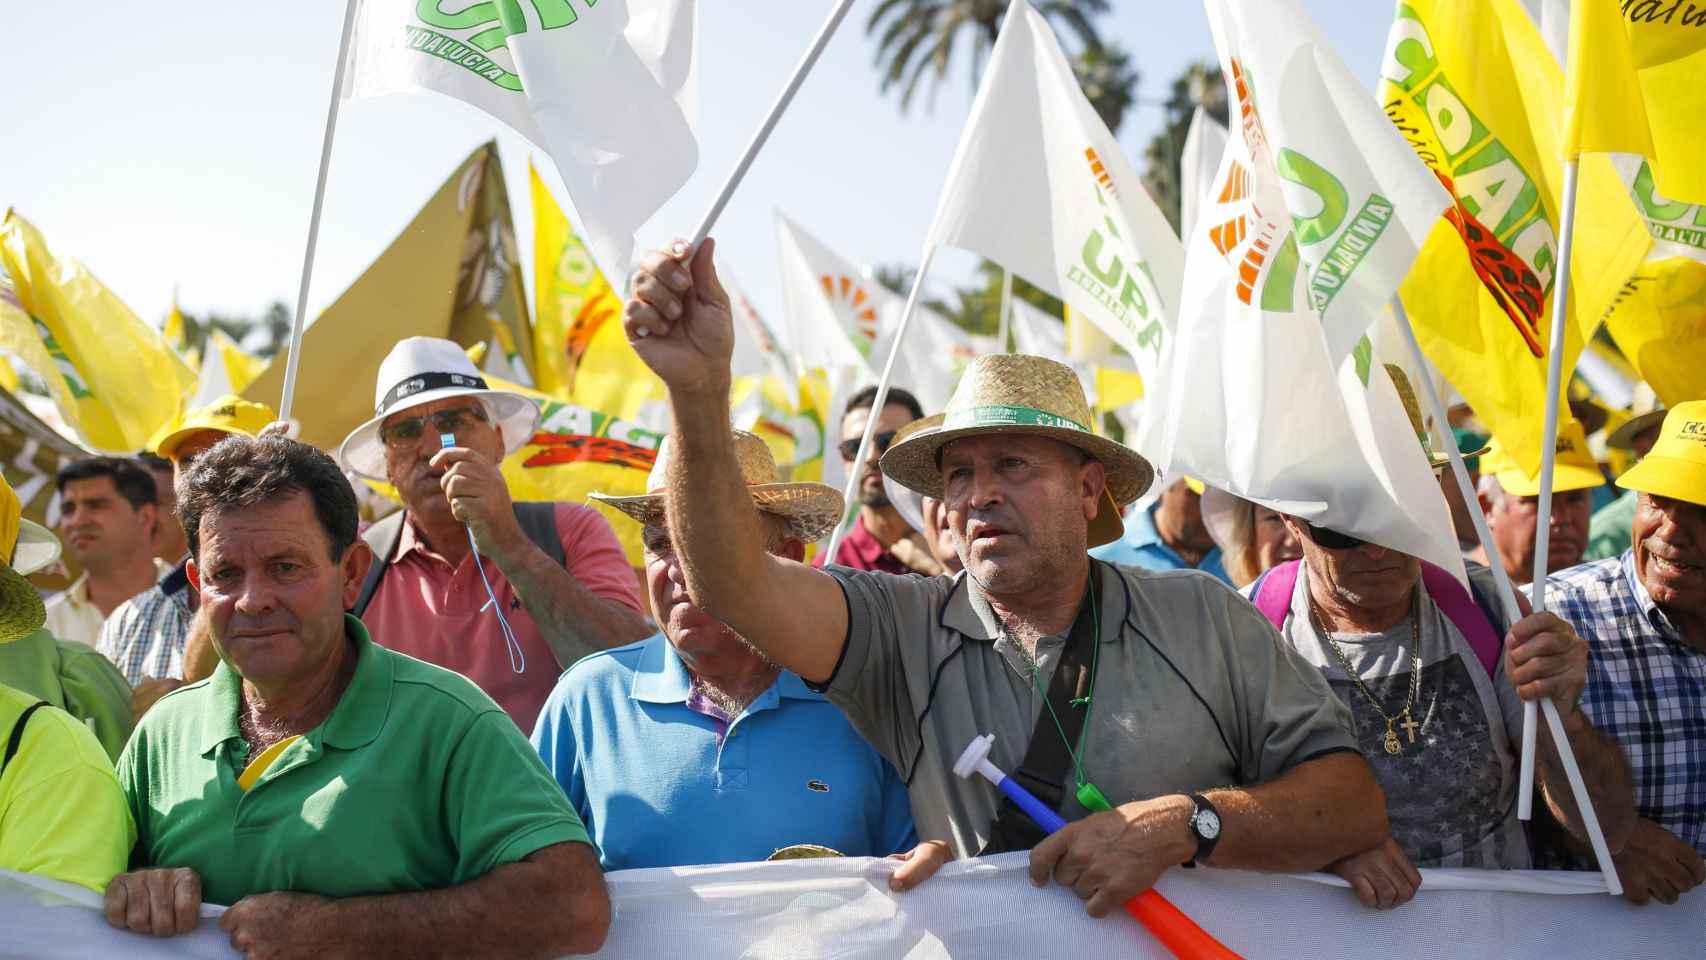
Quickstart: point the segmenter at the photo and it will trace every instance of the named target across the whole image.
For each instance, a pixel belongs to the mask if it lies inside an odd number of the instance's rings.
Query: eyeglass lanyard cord
[[[525,657],[513,628],[509,624],[484,567],[470,524],[464,523],[472,556],[488,597],[487,601],[480,609],[481,614],[489,609],[493,610],[505,639],[511,668],[515,674],[524,674],[526,666]],[[441,434],[441,449],[447,449],[454,446],[455,440],[453,434]]]
[[[1086,709],[1085,726],[1081,732],[1079,745],[1074,745],[1066,735],[1063,725],[1049,700],[1046,691],[1042,690],[1034,662],[1031,676],[1032,688],[1042,695],[1044,704],[1072,760],[1076,785],[1080,791],[1091,785],[1084,775],[1080,749],[1083,737],[1087,736],[1089,711],[1093,705],[1094,685],[1097,673],[1101,640],[1099,616],[1099,603],[1096,594],[1096,571],[1093,564],[1090,571],[1089,592],[1094,631],[1092,652],[1091,685],[1086,697],[1071,700],[1072,705],[1081,705]]]

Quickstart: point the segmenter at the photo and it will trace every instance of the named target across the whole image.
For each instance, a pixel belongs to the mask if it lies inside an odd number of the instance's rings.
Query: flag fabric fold
[[[595,258],[608,276],[627,277],[638,228],[678,191],[696,169],[698,152],[692,122],[696,6],[693,0],[509,0],[499,3],[455,3],[444,0],[362,0],[349,50],[343,95],[349,98],[428,89],[466,102],[503,122],[548,153],[566,185]]]

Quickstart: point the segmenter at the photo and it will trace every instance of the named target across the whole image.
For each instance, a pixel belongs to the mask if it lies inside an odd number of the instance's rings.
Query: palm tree
[[[867,22],[867,34],[879,37],[875,61],[881,73],[881,91],[899,87],[902,111],[909,107],[927,73],[931,75],[931,93],[946,79],[956,48],[968,44],[971,56],[970,80],[975,90],[984,62],[995,43],[1009,4],[1008,0],[881,0]],[[1109,10],[1108,0],[1043,0],[1034,6],[1055,28],[1064,28],[1074,35],[1084,51],[1101,51],[1105,46],[1091,18]],[[1127,79],[1135,87],[1136,77],[1122,53],[1114,79]],[[1108,66],[1106,62],[1097,65],[1100,70]]]

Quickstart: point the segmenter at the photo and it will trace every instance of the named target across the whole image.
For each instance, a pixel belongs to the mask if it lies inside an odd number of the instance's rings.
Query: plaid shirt
[[[189,592],[184,569],[181,564],[154,587],[124,602],[111,613],[102,628],[96,649],[114,663],[133,687],[147,677],[182,679],[184,647],[193,613],[189,605]]]
[[[1706,856],[1706,652],[1687,645],[1637,578],[1632,549],[1616,557],[1576,566],[1548,580],[1548,608],[1570,623],[1591,646],[1588,675],[1580,706],[1595,726],[1617,740],[1629,758],[1634,778],[1637,810],[1641,817],[1654,821]]]

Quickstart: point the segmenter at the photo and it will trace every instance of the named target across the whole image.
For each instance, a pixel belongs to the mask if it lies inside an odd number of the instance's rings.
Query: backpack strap
[[[1258,578],[1252,598],[1252,602],[1277,630],[1283,630],[1285,620],[1289,615],[1291,601],[1302,564],[1302,560],[1292,560],[1278,565],[1265,572]]]
[[[555,518],[556,504],[551,502],[515,502],[513,506],[519,526],[528,539],[560,567],[568,567],[560,533],[556,526]]]
[[[1446,570],[1424,561],[1422,565],[1423,582],[1429,596],[1463,636],[1490,677],[1495,674],[1499,658],[1502,652],[1502,640],[1495,627],[1497,621],[1483,602]]]
[[[22,739],[26,724],[32,715],[38,710],[49,705],[44,701],[38,701],[25,709],[21,714],[15,724],[6,743],[3,758],[0,758],[0,771],[4,771],[21,747]]]
[[[367,528],[363,535],[375,555],[357,600],[350,612],[360,618],[377,590],[385,571],[394,559],[407,511],[400,510]],[[566,556],[555,521],[555,504],[548,502],[515,502],[513,508],[519,527],[529,540],[558,565],[566,567]]]
[[[399,510],[389,516],[369,526],[362,536],[373,551],[374,559],[363,582],[360,593],[350,612],[358,618],[362,616],[376,591],[386,569],[393,560],[400,538],[406,510]]]

